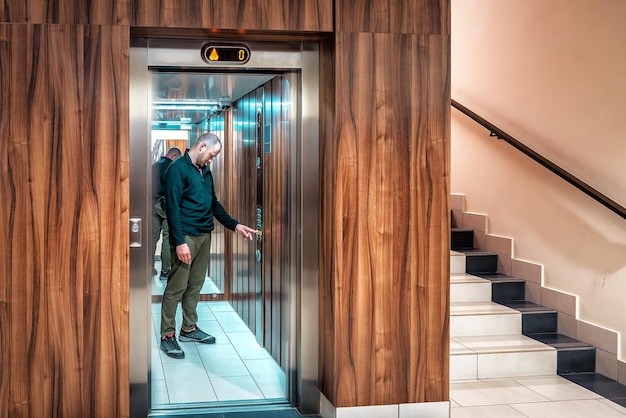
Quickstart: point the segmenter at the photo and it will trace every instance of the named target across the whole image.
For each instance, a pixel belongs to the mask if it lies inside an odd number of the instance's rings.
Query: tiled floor
[[[216,343],[211,345],[185,342],[179,343],[185,352],[185,359],[172,359],[159,349],[160,303],[153,304],[153,313],[154,337],[152,343],[152,408],[157,409],[174,404],[281,399],[286,397],[285,374],[271,357],[266,350],[259,346],[254,336],[228,302],[200,302],[198,306],[199,321],[197,326],[216,337]],[[177,324],[181,324],[182,316],[180,305],[177,314]]]
[[[521,378],[515,379],[497,379],[460,382],[454,382],[450,384],[451,412],[451,418],[626,418],[626,408],[560,376],[553,375]]]
[[[185,360],[176,360],[165,356],[158,347],[158,332],[160,304],[153,304],[154,339],[152,352],[153,376],[153,407],[157,409],[172,403],[182,404],[240,400],[283,399],[285,391],[285,375],[265,351],[259,347],[254,338],[227,302],[200,302],[199,307],[200,327],[216,336],[216,345],[207,345],[192,343],[180,343],[186,353]],[[451,418],[626,418],[626,408],[560,376],[552,375],[505,379],[490,379],[452,382],[450,386]],[[285,415],[284,411],[276,411],[277,417]],[[267,412],[263,412],[269,417],[274,416]]]
[[[258,345],[253,335],[227,302],[201,302],[198,309],[200,318],[199,327],[217,337],[215,345],[180,343],[186,354],[185,360],[170,359],[159,348],[160,303],[153,304],[152,381],[153,408],[157,410],[176,404],[182,407],[207,403],[215,405],[232,401],[252,402],[272,399],[285,400],[285,375],[265,350]],[[533,365],[539,362],[519,357],[502,358],[497,363],[503,370],[520,362],[517,366],[529,372],[527,377],[482,379],[477,371],[482,366],[475,360],[461,363],[465,369],[457,369],[457,375],[479,376],[466,378],[455,376],[450,385],[451,418],[626,418],[626,391],[625,387],[598,376],[577,376],[569,380],[552,373],[533,373]],[[492,336],[455,336],[451,342],[452,358],[508,353],[520,346],[539,343],[510,335]],[[283,409],[275,411],[191,414],[187,417],[238,417],[297,417],[296,411]],[[162,294],[166,282],[155,275],[153,279],[153,294]],[[460,314],[472,314],[476,307],[468,304]],[[182,319],[179,307],[177,323]],[[543,351],[539,347],[533,351]],[[186,416],[175,413],[177,417]]]

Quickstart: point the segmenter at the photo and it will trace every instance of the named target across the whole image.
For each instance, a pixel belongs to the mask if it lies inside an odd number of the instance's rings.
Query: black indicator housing
[[[250,59],[250,51],[247,46],[240,44],[225,45],[207,44],[203,46],[201,53],[202,59],[209,64],[244,64]]]

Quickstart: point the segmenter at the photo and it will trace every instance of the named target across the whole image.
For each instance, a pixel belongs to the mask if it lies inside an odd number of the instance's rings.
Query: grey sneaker
[[[195,342],[207,344],[215,344],[215,337],[208,334],[203,331],[196,325],[192,331],[186,332],[181,329],[180,333],[179,338],[181,342]]]
[[[175,336],[165,336],[161,340],[160,348],[170,357],[178,359],[182,359],[185,355],[183,351],[177,341]]]

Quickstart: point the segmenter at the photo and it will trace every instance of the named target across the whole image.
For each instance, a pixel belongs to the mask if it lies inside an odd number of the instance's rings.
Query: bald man
[[[178,302],[182,301],[183,320],[179,335],[180,342],[215,343],[215,338],[201,330],[197,325],[198,318],[197,305],[201,289],[205,281],[210,253],[211,234],[216,219],[227,228],[251,241],[255,235],[255,230],[240,223],[228,214],[215,195],[212,174],[208,166],[221,151],[222,145],[218,136],[212,133],[203,133],[194,145],[170,165],[166,173],[166,209],[172,252],[172,266],[163,296],[161,315],[161,349],[172,358],[184,358],[184,353],[177,341],[175,317]]]

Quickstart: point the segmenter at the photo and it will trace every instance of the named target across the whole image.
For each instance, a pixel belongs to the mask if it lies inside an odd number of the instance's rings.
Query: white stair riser
[[[477,336],[502,335],[521,334],[521,313],[512,313],[509,314],[473,315],[452,315],[450,318],[450,337]]]
[[[467,380],[476,380],[478,373],[478,365],[477,354],[473,353],[474,354],[457,354],[459,355],[452,354],[450,357],[450,381]]]
[[[534,376],[545,375],[552,375],[556,374],[557,361],[556,351],[552,350],[546,351],[539,351],[504,353],[464,354],[450,355],[450,381],[470,380],[493,378],[504,378]]]
[[[450,294],[451,302],[472,302],[491,301],[492,287],[491,282],[486,282],[482,283],[451,283]]]
[[[478,379],[516,377],[547,375],[555,375],[557,370],[557,355],[556,350],[548,350],[550,351],[528,352],[505,353],[483,354],[478,354]]]
[[[450,259],[450,274],[461,274],[466,272],[466,256],[461,253],[452,252]]]

